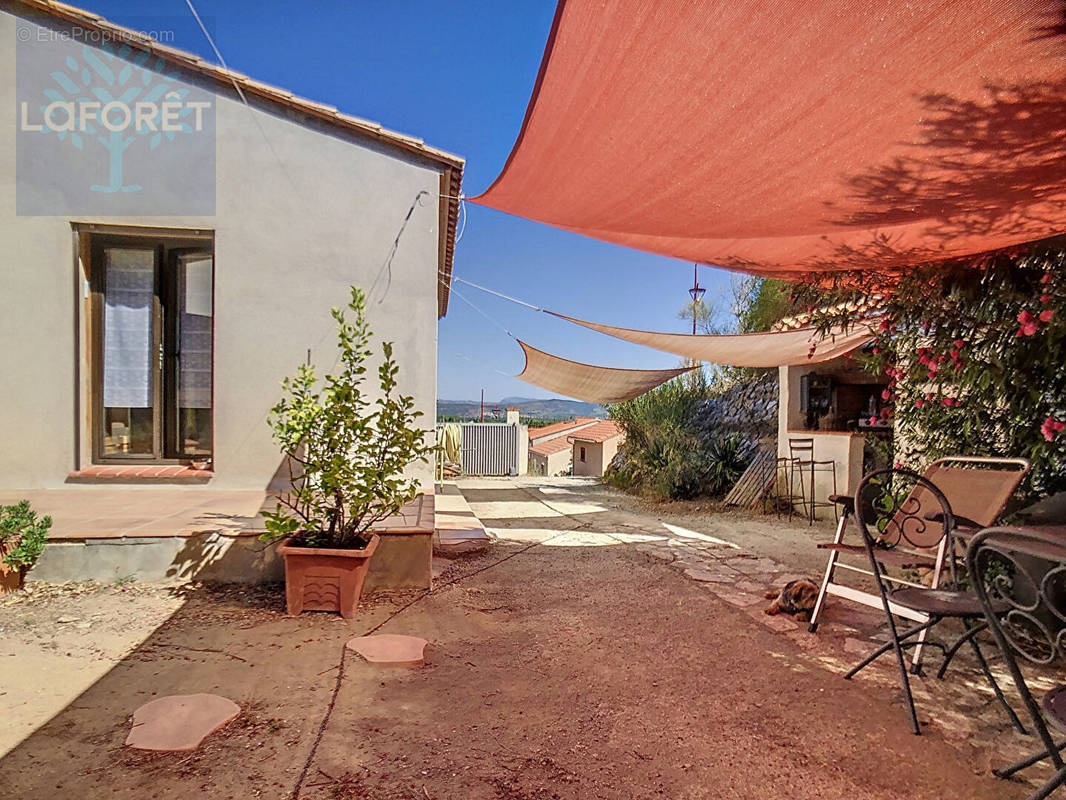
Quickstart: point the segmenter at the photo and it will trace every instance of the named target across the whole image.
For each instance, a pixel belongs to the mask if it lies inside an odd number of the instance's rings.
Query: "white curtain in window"
[[[150,250],[110,248],[106,250],[105,269],[103,384],[103,406],[110,408],[146,408],[152,405],[151,365],[152,361],[152,316],[154,292],[155,254]]]

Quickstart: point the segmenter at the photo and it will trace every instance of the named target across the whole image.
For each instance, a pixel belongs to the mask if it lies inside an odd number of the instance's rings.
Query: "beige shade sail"
[[[525,368],[516,377],[539,387],[587,402],[603,404],[621,402],[632,399],[694,368],[688,367],[659,370],[618,369],[575,362],[543,352],[517,339],[524,352],[526,360]]]
[[[643,345],[697,361],[737,367],[771,367],[820,363],[840,357],[874,338],[872,323],[868,321],[855,322],[850,328],[834,328],[823,336],[810,327],[787,331],[724,335],[696,335],[642,331],[590,322],[548,311],[552,315],[617,338]]]

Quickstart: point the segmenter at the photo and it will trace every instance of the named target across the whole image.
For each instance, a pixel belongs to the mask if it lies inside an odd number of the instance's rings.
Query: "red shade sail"
[[[621,245],[769,276],[858,268],[893,271],[918,262],[965,256],[1066,232],[1066,16],[1061,0],[924,0],[888,5],[847,0],[610,0],[560,0],[538,79],[516,144],[499,178],[475,202]]]

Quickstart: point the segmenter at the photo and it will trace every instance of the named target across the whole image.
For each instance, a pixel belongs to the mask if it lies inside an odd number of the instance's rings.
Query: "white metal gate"
[[[462,466],[464,475],[479,476],[514,476],[519,474],[520,437],[525,430],[521,425],[498,423],[462,423]]]

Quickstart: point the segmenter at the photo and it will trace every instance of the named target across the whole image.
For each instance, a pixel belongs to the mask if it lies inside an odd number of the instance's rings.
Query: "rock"
[[[797,630],[797,622],[789,616],[783,614],[779,615],[770,615],[762,614],[762,616],[757,618],[765,625],[778,632],[788,632]]]
[[[164,696],[139,707],[134,713],[132,728],[124,744],[137,749],[173,752],[195,750],[211,734],[239,715],[241,710],[239,706],[226,698],[211,694]]]
[[[418,666],[424,663],[424,650],[429,641],[419,637],[389,634],[379,634],[367,636],[355,637],[347,642],[346,647],[361,656],[369,662],[384,665],[399,665]]]
[[[875,649],[875,645],[871,644],[870,642],[851,637],[846,637],[844,644],[844,648],[845,652],[855,654],[865,654]]]
[[[68,616],[61,616],[55,621],[59,624],[69,624],[73,623],[78,622],[80,618],[76,617]]]

